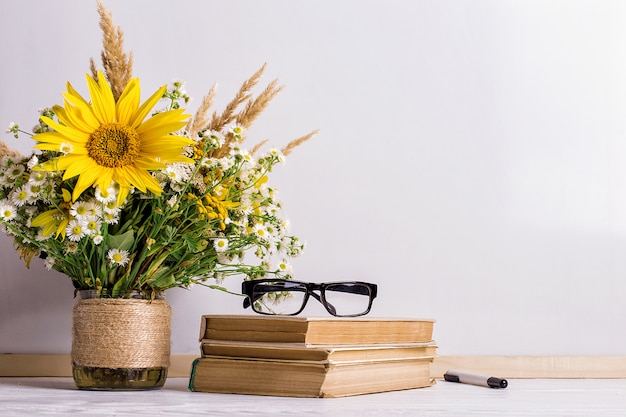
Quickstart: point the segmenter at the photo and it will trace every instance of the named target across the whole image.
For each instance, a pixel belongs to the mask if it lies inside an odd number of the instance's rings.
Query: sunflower
[[[150,111],[163,96],[167,86],[161,87],[140,106],[140,81],[136,78],[131,79],[116,103],[111,88],[100,70],[97,82],[88,74],[86,78],[92,103],[87,102],[68,82],[63,107],[57,105],[52,108],[59,122],[43,115],[40,119],[55,131],[37,134],[33,138],[38,142],[35,148],[58,152],[63,154],[43,165],[43,169],[64,171],[63,180],[79,176],[71,196],[74,202],[88,187],[96,186],[103,190],[109,188],[113,182],[119,184],[118,205],[123,202],[131,189],[136,188],[145,193],[149,191],[159,196],[163,189],[149,172],[166,168],[166,164],[178,162],[193,163],[191,159],[182,155],[184,147],[193,143],[190,139],[170,134],[184,127],[189,116],[181,109],[163,111],[145,120]]]

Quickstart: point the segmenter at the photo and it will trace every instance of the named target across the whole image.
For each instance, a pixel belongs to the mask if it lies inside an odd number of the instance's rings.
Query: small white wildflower
[[[109,186],[107,189],[103,190],[98,186],[96,186],[95,193],[95,198],[100,202],[105,204],[111,202],[116,201],[117,197],[116,190],[114,186]]]
[[[258,224],[254,227],[253,231],[256,236],[263,240],[268,240],[269,238],[269,233],[266,228],[263,224]]]
[[[168,178],[173,182],[183,182],[188,181],[191,176],[192,172],[191,166],[188,164],[179,163],[175,163],[167,166],[165,173]]]
[[[129,260],[129,255],[128,251],[124,250],[114,249],[110,249],[107,254],[107,256],[112,265],[117,265],[124,266]]]
[[[100,231],[102,223],[100,220],[96,219],[92,219],[86,223],[85,232],[88,235],[92,235],[90,236],[97,235]]]
[[[0,200],[0,219],[6,221],[14,219],[17,215],[17,211],[15,206],[11,204],[6,200],[2,200],[1,202]]]
[[[103,221],[108,224],[117,224],[119,221],[119,211],[113,213],[106,211],[103,214]]]
[[[93,244],[94,243],[96,245],[100,245],[104,239],[102,235],[98,234],[92,237]]]
[[[23,165],[19,164],[14,164],[9,167],[6,171],[6,176],[10,179],[16,179],[22,175],[24,173],[25,169]]]
[[[209,131],[203,133],[203,137],[207,138],[207,136],[210,140],[211,145],[216,148],[220,148],[224,143],[224,136],[221,132],[215,131]]]
[[[44,265],[47,270],[52,270],[53,267],[55,263],[55,259],[52,257],[48,256],[45,260]]]
[[[20,207],[27,203],[31,198],[31,196],[27,189],[22,187],[20,187],[16,189],[10,194],[11,201],[16,207]]]
[[[70,214],[75,217],[84,220],[88,215],[89,217],[89,210],[87,202],[82,201],[78,201],[71,205]]]
[[[106,203],[104,203],[103,209],[105,213],[118,214],[121,210],[120,206],[119,208],[116,201],[110,201]]]
[[[77,242],[81,240],[86,234],[86,229],[85,224],[81,221],[77,219],[72,219],[68,224],[66,228],[66,232],[67,236],[70,241]]]
[[[286,274],[291,275],[293,271],[293,268],[291,264],[285,260],[282,260],[282,262],[278,263],[278,269],[282,272]]]
[[[268,155],[273,157],[277,159],[278,162],[283,163],[286,159],[285,155],[283,153],[280,149],[275,148],[271,148],[268,152]]]
[[[214,240],[214,247],[216,251],[216,252],[220,253],[225,252],[228,248],[229,247],[229,243],[227,239],[223,238],[219,238]]]
[[[33,168],[39,164],[39,159],[37,155],[33,155],[29,160],[27,164],[27,167],[32,170]],[[45,178],[45,172],[43,171],[35,171],[31,173],[31,177],[34,172],[39,172],[41,173],[43,178]]]
[[[245,127],[240,124],[236,123],[229,126],[228,132],[232,134],[235,138],[240,139],[241,139],[243,135],[244,135],[246,130]]]
[[[41,194],[43,190],[43,188],[42,184],[38,183],[32,182],[29,180],[24,186],[31,198],[30,201],[35,201],[41,197]]]
[[[62,142],[59,146],[59,152],[60,152],[66,155],[72,153],[73,151],[73,145],[69,142]]]
[[[168,207],[172,208],[173,207],[177,204],[178,200],[177,196],[172,196],[167,202]]]
[[[43,234],[43,230],[44,229],[40,228],[36,236],[35,235],[35,240],[38,242],[42,242],[47,240],[50,239],[55,236],[54,232],[44,236]]]

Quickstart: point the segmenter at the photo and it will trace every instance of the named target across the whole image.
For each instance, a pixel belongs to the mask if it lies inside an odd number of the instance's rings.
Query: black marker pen
[[[448,370],[444,375],[444,379],[450,382],[454,382],[477,385],[482,386],[493,388],[506,388],[508,384],[507,380],[499,378],[480,375],[463,372],[452,370]]]

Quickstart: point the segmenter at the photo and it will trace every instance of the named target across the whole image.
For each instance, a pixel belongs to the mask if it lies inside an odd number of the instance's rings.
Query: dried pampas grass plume
[[[123,33],[120,27],[115,26],[112,18],[112,14],[108,12],[101,2],[97,0],[98,12],[100,16],[100,21],[99,25],[103,33],[103,51],[100,53],[105,75],[110,84],[115,100],[117,100],[121,95],[132,76],[132,71],[133,59],[132,52],[127,55],[124,51],[124,46]],[[93,77],[97,82],[97,70],[93,57],[90,61],[90,68]]]
[[[12,157],[20,157],[21,155],[20,153],[9,148],[4,142],[0,140],[0,158],[5,156]]]
[[[294,149],[310,139],[314,136],[319,133],[319,129],[317,129],[307,134],[288,143],[285,147],[281,149],[281,152],[286,156],[290,154]]]

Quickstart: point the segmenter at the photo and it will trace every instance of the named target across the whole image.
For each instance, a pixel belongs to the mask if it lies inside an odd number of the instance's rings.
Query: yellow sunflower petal
[[[81,172],[78,178],[77,182],[73,191],[72,196],[73,201],[76,201],[78,198],[85,190],[93,185],[101,175],[101,171],[105,168],[100,169],[96,168],[97,169],[92,169]]]
[[[82,97],[78,92],[78,91],[74,89],[69,80],[66,84],[67,91],[66,95],[67,94],[72,98],[70,99],[68,98],[69,101],[75,105],[82,104],[89,106],[89,102]]]
[[[135,167],[146,170],[159,170],[167,168],[167,164],[163,162],[155,160],[155,159],[143,156],[139,158],[135,161]]]
[[[114,169],[101,169],[100,172],[100,176],[94,185],[98,185],[101,189],[105,189],[108,188],[111,184],[113,180]]]
[[[65,104],[65,108],[57,105],[53,106],[53,110],[60,122],[69,127],[72,127],[81,131],[85,133],[89,134],[93,131],[93,127],[89,124],[85,122],[84,118],[80,117],[80,111],[76,112],[66,100]]]
[[[125,177],[129,179],[132,185],[137,188],[144,192],[147,190],[149,190],[155,194],[160,196],[162,190],[158,182],[155,178],[146,171],[137,169],[131,166],[127,166],[119,169],[119,171],[123,171]]]
[[[134,111],[138,108],[140,101],[140,93],[139,82],[137,78],[132,78],[128,83],[116,104],[116,118],[118,123],[128,125],[132,116]]]
[[[89,136],[87,133],[79,131],[71,127],[66,126],[58,123],[51,119],[45,116],[41,116],[40,118],[44,123],[69,140],[74,139],[82,139],[86,140]],[[37,134],[32,138],[39,141],[39,137],[44,134]]]
[[[185,109],[177,109],[159,113],[142,123],[136,130],[139,135],[149,135],[155,137],[159,137],[177,131],[186,125],[185,120],[189,119],[189,115],[183,113]]]
[[[93,113],[93,111],[90,104],[83,101],[82,97],[79,99],[67,93],[66,92],[63,96],[67,102],[71,104],[71,108],[66,107],[66,109],[73,111],[75,113],[75,117],[79,117],[94,130],[100,125],[100,123]]]
[[[98,121],[102,124],[110,123],[115,121],[115,100],[111,89],[102,72],[98,70],[98,83],[89,75],[86,76],[92,102],[91,106],[93,110],[94,115]]]
[[[59,152],[60,146],[59,144],[53,143],[40,143],[34,146],[34,148],[41,150],[45,150],[50,151]]]
[[[130,80],[120,98],[115,102],[111,89],[102,72],[98,72],[97,83],[90,75],[86,76],[92,103],[86,101],[68,82],[63,107],[56,106],[59,123],[50,118],[41,119],[55,131],[36,135],[37,147],[44,150],[58,150],[63,143],[68,142],[72,145],[67,148],[67,154],[43,163],[38,169],[63,171],[63,179],[77,178],[71,197],[74,201],[91,186],[108,187],[113,181],[120,186],[118,201],[122,202],[133,188],[159,195],[162,191],[159,182],[152,176],[151,171],[164,169],[167,163],[177,162],[194,163],[183,155],[185,146],[193,144],[193,140],[170,134],[184,126],[189,116],[182,110],[167,111],[143,121],[166,90],[166,85],[160,88],[140,106],[140,88],[138,79]]]
[[[143,121],[150,111],[157,103],[162,97],[168,86],[164,85],[159,89],[138,108],[131,117],[129,121],[128,125],[136,129]]]
[[[33,136],[33,138],[37,137],[37,140],[41,142],[51,143],[55,143],[59,144],[68,140],[67,139],[66,137],[57,132],[44,132]]]
[[[118,206],[122,206],[127,197],[129,193],[131,188],[129,187],[121,186],[118,195],[117,202]]]

